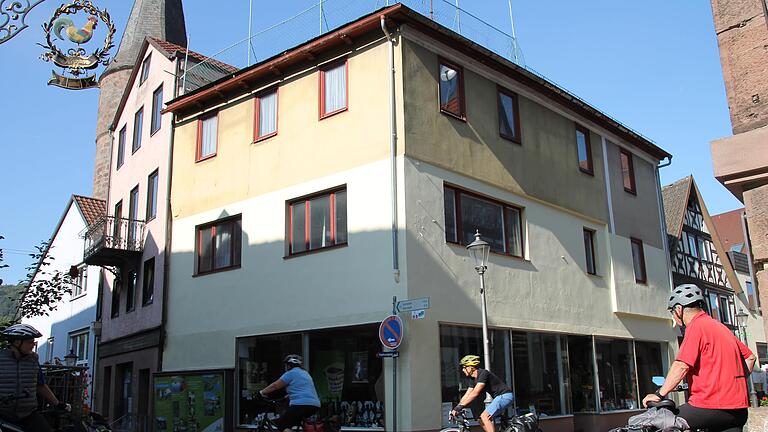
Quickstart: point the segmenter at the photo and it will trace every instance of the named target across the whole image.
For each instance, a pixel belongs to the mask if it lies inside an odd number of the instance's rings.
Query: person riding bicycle
[[[18,425],[29,431],[42,432],[52,432],[53,430],[42,415],[37,410],[37,394],[41,395],[52,404],[60,408],[69,409],[68,404],[61,403],[46,384],[39,363],[37,354],[33,352],[35,340],[43,335],[33,327],[27,324],[15,324],[4,329],[0,334],[10,343],[10,348],[0,350],[0,403],[0,417],[8,421]]]
[[[747,378],[754,366],[757,357],[727,328],[704,312],[705,300],[701,289],[693,284],[684,284],[675,288],[668,301],[668,310],[672,313],[674,322],[684,330],[684,338],[676,359],[671,366],[663,385],[656,393],[645,396],[642,403],[644,407],[650,402],[658,402],[678,386],[684,377],[688,379],[690,395],[687,403],[679,407],[679,416],[685,419],[692,429],[704,428],[712,432],[740,432],[748,419],[748,405]]]
[[[286,371],[279,379],[260,391],[260,395],[264,397],[270,393],[285,388],[289,401],[289,407],[275,422],[280,431],[290,432],[292,426],[300,426],[304,420],[317,413],[321,405],[311,376],[303,368],[303,358],[295,353],[285,357],[284,362]]]
[[[480,422],[482,427],[485,432],[494,432],[494,426],[492,418],[504,412],[514,401],[514,396],[509,386],[496,375],[485,369],[478,367],[480,363],[480,357],[476,355],[466,355],[460,360],[459,364],[464,375],[474,380],[463,396],[451,412],[451,416],[456,416],[462,409],[479,397],[481,397],[487,392],[494,398],[487,406],[480,416]]]

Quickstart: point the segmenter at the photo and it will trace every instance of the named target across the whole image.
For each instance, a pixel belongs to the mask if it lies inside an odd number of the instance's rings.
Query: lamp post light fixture
[[[747,327],[749,314],[740,307],[738,313],[735,314],[735,318],[739,333],[739,339],[746,345],[748,345],[747,334]],[[750,397],[751,407],[758,407],[757,396],[755,392],[751,374],[750,374],[748,378],[748,384]]]
[[[78,357],[74,352],[73,350],[70,350],[68,354],[64,356],[64,361],[65,365],[70,367],[75,366],[78,359]]]
[[[487,269],[488,260],[490,249],[490,244],[482,239],[478,229],[475,235],[475,240],[467,246],[468,251],[474,262],[474,268],[480,277],[480,288],[481,300],[483,347],[483,352],[484,368],[489,371],[490,369],[489,343],[485,288],[484,274]]]

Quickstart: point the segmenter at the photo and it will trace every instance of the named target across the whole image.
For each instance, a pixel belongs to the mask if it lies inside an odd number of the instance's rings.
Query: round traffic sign
[[[399,316],[395,315],[390,315],[381,322],[379,330],[379,338],[383,346],[394,350],[400,346],[403,338],[403,323]]]

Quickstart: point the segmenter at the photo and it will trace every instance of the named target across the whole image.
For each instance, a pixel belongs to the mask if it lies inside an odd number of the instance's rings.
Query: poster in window
[[[344,352],[340,351],[319,351],[312,354],[312,364],[311,375],[314,381],[317,392],[321,402],[328,402],[341,399],[344,384],[345,372]]]
[[[156,376],[154,381],[155,431],[181,431],[219,432],[224,430],[224,411],[223,407],[224,387],[224,373],[209,373],[205,374],[195,374]]]
[[[363,351],[361,352],[352,352],[352,364],[353,370],[351,383],[368,383],[368,351]]]

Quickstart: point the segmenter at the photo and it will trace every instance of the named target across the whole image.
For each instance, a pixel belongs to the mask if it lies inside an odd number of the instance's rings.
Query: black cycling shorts
[[[739,409],[706,409],[684,404],[679,407],[679,416],[685,419],[688,423],[691,429],[699,428],[703,428],[710,432],[742,432],[748,417],[748,412],[747,408]]]
[[[304,420],[318,412],[319,408],[314,406],[300,405],[292,405],[274,422],[280,431],[287,429],[294,426],[300,426]]]

